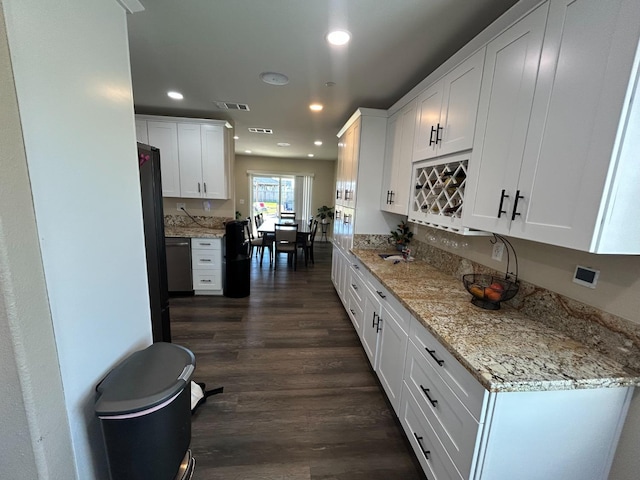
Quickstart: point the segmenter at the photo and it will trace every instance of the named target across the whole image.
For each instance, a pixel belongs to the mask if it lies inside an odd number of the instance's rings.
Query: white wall
[[[125,13],[115,0],[68,0],[64,2],[44,2],[37,0],[3,0],[9,47],[13,68],[41,252],[76,467],[80,479],[107,478],[99,423],[93,413],[94,387],[113,365],[130,353],[151,343],[145,256]]]

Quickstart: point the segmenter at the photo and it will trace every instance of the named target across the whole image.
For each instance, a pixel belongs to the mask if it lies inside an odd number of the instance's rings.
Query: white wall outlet
[[[504,244],[500,243],[497,243],[493,245],[492,254],[492,259],[498,261],[502,261],[502,259],[504,251]]]
[[[178,211],[182,211],[182,209],[186,208],[186,204],[184,203],[178,202],[177,205],[177,209]]]
[[[239,199],[239,203],[240,205],[244,205],[245,201],[244,199]]]
[[[210,211],[211,209],[211,202],[210,200],[207,200],[203,201],[203,209],[206,211]]]

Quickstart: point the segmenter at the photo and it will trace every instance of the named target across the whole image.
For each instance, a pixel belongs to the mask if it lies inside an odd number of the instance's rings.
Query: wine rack
[[[413,165],[413,181],[411,201],[409,211],[409,221],[463,234],[477,234],[482,233],[464,228],[462,221],[465,188],[467,183],[468,155],[457,155],[443,160],[418,162]]]

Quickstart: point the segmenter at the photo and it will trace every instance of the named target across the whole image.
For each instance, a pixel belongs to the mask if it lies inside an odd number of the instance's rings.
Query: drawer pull
[[[352,309],[350,309],[350,311],[355,317],[355,313],[357,313]]]
[[[209,262],[213,261],[211,259],[203,258],[199,260],[202,262]]]
[[[209,246],[212,244],[210,243],[205,243],[199,242],[199,245],[202,246]]]
[[[376,319],[379,319],[379,315],[375,312],[373,312],[372,323],[372,328],[375,328],[377,325]]]
[[[210,283],[213,282],[209,279],[202,279],[201,282],[204,283]]]
[[[384,299],[385,297],[386,299],[386,295],[383,294],[383,292],[379,291],[376,290],[376,292],[380,297]]]
[[[425,349],[434,360],[441,366],[443,366],[444,362],[444,360],[438,359],[435,355],[435,350],[429,350],[429,349],[425,347]]]
[[[356,290],[358,289],[356,284],[352,284],[354,283],[351,284],[353,289]]]
[[[359,270],[359,265],[357,264],[353,264],[353,266],[354,268]]]
[[[378,318],[378,322],[376,326],[376,332],[380,332],[382,328],[382,320],[383,320],[379,315]]]
[[[422,444],[423,437],[422,436],[418,436],[414,431],[414,436],[416,439],[421,450],[425,456],[428,461],[429,459],[430,452],[429,450],[425,450]]]
[[[434,400],[430,397],[429,392],[430,390],[426,388],[422,385],[420,385],[420,387],[430,403],[431,403],[433,407],[437,407],[436,406],[438,402],[437,400]]]

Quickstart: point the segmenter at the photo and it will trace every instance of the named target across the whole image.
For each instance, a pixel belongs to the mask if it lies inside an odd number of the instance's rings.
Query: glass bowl
[[[503,278],[488,274],[468,274],[463,276],[463,283],[466,289],[473,296],[471,303],[483,309],[496,310],[500,309],[500,302],[508,300],[514,297],[518,291],[519,287],[518,282],[514,282]]]

